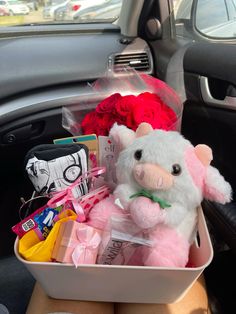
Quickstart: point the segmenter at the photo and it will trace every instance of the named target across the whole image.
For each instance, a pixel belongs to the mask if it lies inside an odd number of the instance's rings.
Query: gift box
[[[190,252],[189,267],[181,268],[159,267],[130,266],[122,265],[79,265],[76,269],[75,265],[49,262],[30,262],[23,259],[18,252],[18,238],[16,239],[14,248],[15,254],[19,261],[23,263],[29,271],[41,285],[48,296],[58,299],[83,300],[111,302],[146,303],[161,303],[163,304],[176,302],[183,298],[184,296],[204,270],[210,263],[213,257],[213,251],[211,242],[203,213],[201,208],[199,208],[198,230],[199,240],[192,245]]]
[[[76,267],[80,264],[95,264],[97,256],[99,246],[101,239],[99,232],[94,228],[78,222],[73,220],[69,220],[61,224],[59,231],[52,254],[52,259],[58,262],[71,264],[72,262]]]

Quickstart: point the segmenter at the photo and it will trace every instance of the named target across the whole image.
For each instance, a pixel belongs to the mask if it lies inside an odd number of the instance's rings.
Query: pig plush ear
[[[225,181],[224,177],[221,175],[217,169],[211,166],[208,166],[204,182],[203,194],[204,198],[205,198],[211,201],[215,201],[220,203],[223,204],[230,202],[232,198],[232,191],[231,187],[229,183]]]
[[[118,125],[116,122],[111,129],[109,134],[121,150],[129,146],[133,141],[136,137],[136,133],[132,130],[123,125]]]
[[[153,131],[153,129],[151,125],[148,123],[144,122],[142,123],[138,126],[138,127],[136,131],[136,137],[141,137],[146,135]]]
[[[200,144],[194,147],[194,149],[195,153],[197,157],[204,166],[209,166],[213,158],[212,151],[210,147],[204,144]]]
[[[140,124],[135,132],[123,125],[118,125],[116,122],[113,126],[110,131],[109,136],[111,136],[120,149],[123,149],[127,147],[133,142],[135,138],[141,137],[148,134],[153,130],[152,126],[148,123],[144,122]]]

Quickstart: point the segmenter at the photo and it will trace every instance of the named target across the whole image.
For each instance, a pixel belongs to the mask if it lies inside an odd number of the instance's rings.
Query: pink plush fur
[[[189,245],[188,241],[181,236],[177,231],[172,228],[170,228],[163,224],[160,224],[149,236],[154,243],[154,247],[143,246],[143,259],[144,265],[152,266],[165,267],[182,267],[187,264],[188,260],[189,250]]]
[[[204,182],[204,187],[203,191],[204,197],[210,200],[219,202],[223,204],[230,202],[232,198],[232,190],[230,184],[224,180],[223,176],[219,173],[218,169],[209,166],[207,170]]]
[[[151,228],[160,223],[164,221],[164,216],[165,212],[160,208],[159,204],[152,201],[148,198],[144,197],[138,197],[131,203],[130,208],[130,213],[133,220],[136,224],[144,229]]]
[[[143,246],[137,249],[135,254],[134,254],[129,262],[129,265],[163,266],[170,267],[182,267],[187,264],[188,258],[189,246],[188,242],[182,237],[172,228],[170,228],[160,223],[157,228],[153,231],[149,233],[148,237],[153,243],[153,247],[147,246]],[[121,216],[122,217],[127,216],[122,210],[121,208],[114,204],[114,196],[110,194],[110,196],[101,201],[93,207],[89,215],[88,224],[89,225],[98,229],[103,230],[111,215]],[[145,202],[145,210],[147,204]],[[147,201],[151,201],[148,198]]]
[[[114,203],[114,199],[115,200],[113,195],[110,195],[110,196],[104,199],[95,205],[92,209],[89,214],[89,218],[88,219],[87,224],[95,228],[102,230],[104,230],[106,224],[108,220],[111,215],[122,216],[122,218],[125,214],[122,211],[120,207],[119,207]]]
[[[201,162],[197,156],[196,157],[195,151],[193,147],[189,147],[185,152],[185,161],[189,172],[194,182],[199,189],[203,190],[204,184],[204,180],[206,173],[206,168]]]
[[[109,137],[110,135],[116,143],[116,145],[120,148],[118,149],[122,149],[127,146],[133,141],[135,137],[135,133],[131,130],[122,125],[117,125],[119,124],[115,123],[110,131]]]

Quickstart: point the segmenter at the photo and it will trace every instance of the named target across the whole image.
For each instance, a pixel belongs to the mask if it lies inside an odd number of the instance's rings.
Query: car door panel
[[[184,70],[189,73],[196,73],[203,76],[210,77],[215,79],[219,79],[236,85],[236,77],[234,69],[235,68],[236,60],[235,45],[231,44],[213,43],[201,43],[195,43],[188,48],[185,54],[184,61]]]
[[[236,150],[233,144],[236,133],[236,113],[233,103],[236,98],[231,97],[232,101],[227,102],[227,95],[236,83],[236,75],[232,68],[232,63],[236,62],[236,47],[232,45],[212,44],[199,43],[191,46],[187,49],[184,58],[185,88],[187,92],[187,100],[185,104],[185,109],[183,121],[183,133],[196,144],[202,142],[208,144],[213,150],[214,156],[213,163],[224,175],[231,184],[234,191],[236,187],[236,173],[234,165],[234,161],[236,157]],[[204,82],[209,82],[208,93],[204,94],[205,91]],[[224,55],[223,62],[221,56]]]

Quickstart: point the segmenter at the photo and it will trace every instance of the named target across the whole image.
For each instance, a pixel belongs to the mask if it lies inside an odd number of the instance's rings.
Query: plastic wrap
[[[108,222],[103,232],[102,236],[102,240],[99,249],[97,261],[98,264],[115,265],[132,265],[130,264],[142,265],[142,252],[140,249],[143,245],[152,247],[152,241],[147,238],[142,230],[128,217],[121,217],[113,215]]]
[[[110,129],[115,122],[125,125],[135,131],[137,127],[141,122],[148,122],[156,129],[175,130],[180,131],[183,106],[181,99],[175,91],[164,82],[149,75],[145,74],[140,74],[133,70],[127,69],[119,74],[113,75],[109,74],[96,80],[93,84],[89,84],[89,91],[79,97],[77,105],[64,106],[62,112],[62,126],[74,136],[85,134],[108,135]]]

